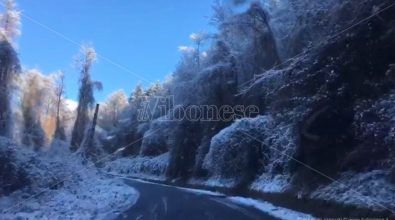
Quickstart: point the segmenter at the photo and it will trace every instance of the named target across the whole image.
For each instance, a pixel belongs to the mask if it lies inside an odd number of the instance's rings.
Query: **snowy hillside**
[[[127,169],[131,176],[172,181],[176,180],[193,185],[235,189],[264,195],[268,193],[327,202],[342,207],[354,207],[391,213],[395,207],[394,188],[394,114],[392,105],[395,86],[393,78],[395,58],[394,8],[391,1],[324,1],[313,3],[301,0],[249,2],[248,3],[216,5],[213,19],[219,30],[205,56],[186,54],[170,81],[166,82],[155,93],[160,96],[173,95],[174,99],[166,113],[154,112],[149,121],[144,121],[144,126],[150,125],[146,133],[133,129],[142,122],[133,117],[124,125],[136,138],[142,138],[142,145],[134,145],[123,155],[131,158],[128,163],[132,168],[137,164],[156,164]],[[184,108],[204,105],[229,106],[254,106],[260,109],[247,116],[240,116],[236,109],[230,120],[167,120]],[[124,169],[116,165],[128,159],[120,159],[111,163],[111,170],[125,173]],[[131,98],[136,101],[140,100],[152,102],[155,98],[139,96],[138,89]],[[158,162],[159,155],[168,155],[167,163]],[[128,139],[123,133],[113,132],[119,139]],[[151,154],[145,154],[148,142]],[[203,115],[212,114],[208,111],[202,110]]]
[[[167,216],[169,207],[188,213],[190,208],[197,213],[196,205],[180,206],[181,200],[168,204],[169,198],[181,196],[183,192],[157,187],[130,179],[135,178],[181,186],[209,189],[232,194],[227,209],[242,204],[262,210],[271,210],[274,217],[293,218],[299,213],[322,218],[334,217],[349,218],[382,217],[395,218],[395,2],[391,0],[235,0],[213,2],[208,22],[214,28],[189,34],[189,45],[178,46],[180,59],[170,75],[157,82],[125,81],[118,72],[108,72],[104,64],[109,64],[131,75],[136,75],[125,66],[145,64],[144,71],[158,62],[152,58],[166,50],[164,37],[182,27],[166,28],[161,22],[169,19],[160,19],[154,29],[144,23],[155,19],[162,11],[147,19],[138,19],[143,27],[140,31],[119,25],[115,20],[109,19],[119,33],[110,33],[115,37],[124,37],[123,41],[114,40],[99,44],[101,51],[140,47],[139,55],[118,55],[126,60],[122,65],[97,52],[92,44],[81,45],[38,22],[31,22],[80,48],[73,60],[79,79],[70,80],[64,70],[46,73],[37,68],[31,69],[21,61],[18,46],[22,14],[14,0],[6,0],[0,16],[0,219],[102,219],[131,216],[141,219],[148,212],[156,217],[152,210]],[[94,97],[107,85],[118,86],[119,81],[135,87],[131,92],[119,87],[101,100]],[[143,39],[159,47],[151,51],[127,36],[144,36],[153,29],[161,33]],[[95,10],[104,9],[124,10],[120,17],[132,14],[123,2],[113,8],[100,6]],[[203,201],[225,209],[211,198],[190,198],[193,205]],[[65,86],[78,81],[73,100],[67,95]],[[178,16],[177,2],[166,10],[173,16]],[[140,57],[141,50],[149,51],[149,58]],[[157,79],[150,75],[141,75],[145,79]],[[99,26],[104,33],[107,23]],[[97,59],[106,61],[96,66]],[[136,24],[128,20],[125,26]],[[214,209],[201,204],[202,209]],[[86,27],[74,26],[75,31]]]
[[[3,177],[1,186],[12,186],[15,188],[1,188],[8,190],[2,192],[2,197],[0,197],[1,219],[14,219],[18,218],[27,219],[103,219],[115,216],[135,203],[138,198],[138,192],[129,186],[125,185],[121,180],[114,180],[101,173],[91,164],[90,166],[82,165],[82,158],[77,155],[71,155],[66,145],[59,143],[59,148],[63,148],[62,154],[56,155],[35,153],[21,146],[17,146],[7,139],[0,138],[0,146],[2,158],[1,162],[2,166],[1,172]],[[4,177],[5,173],[10,177]],[[7,154],[7,158],[2,157]]]

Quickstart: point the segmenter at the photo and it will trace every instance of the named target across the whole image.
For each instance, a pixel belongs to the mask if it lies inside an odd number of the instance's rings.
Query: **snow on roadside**
[[[124,175],[131,177],[151,180],[162,181],[166,179],[165,174],[168,165],[169,157],[169,153],[167,153],[154,157],[144,157],[122,158],[112,161],[106,165],[103,169],[106,173]]]
[[[253,207],[266,213],[276,218],[287,220],[304,219],[316,219],[311,215],[295,211],[285,208],[279,207],[267,202],[253,199],[249,198],[239,197],[228,197],[228,199],[237,204],[247,206]]]
[[[106,179],[102,177],[87,175],[90,179],[85,179],[78,183],[71,183],[61,189],[48,191],[44,194],[25,202],[20,198],[14,198],[22,195],[18,192],[8,197],[4,197],[0,199],[2,205],[9,203],[6,207],[12,207],[12,205],[22,201],[21,206],[4,213],[0,214],[0,219],[15,219],[19,218],[24,219],[93,219],[103,219],[113,217],[134,205],[137,200],[139,195],[137,191],[117,180]]]
[[[388,171],[376,170],[364,173],[355,173],[351,172],[343,173],[341,177],[336,181],[328,185],[319,188],[314,192],[312,193],[311,197],[314,198],[322,199],[350,205],[355,205],[362,208],[369,208],[375,210],[381,210],[386,209],[395,210],[395,186],[388,181]]]
[[[264,173],[259,177],[251,184],[250,189],[260,192],[271,193],[275,193],[273,192],[279,193],[283,192],[288,188],[289,188],[290,177],[287,175],[272,175],[265,173]]]
[[[189,184],[194,185],[198,185],[212,187],[231,188],[235,187],[236,183],[234,179],[232,179],[222,178],[218,176],[214,176],[206,180],[202,179],[190,179],[188,182]]]
[[[176,187],[176,188],[181,190],[184,191],[192,193],[199,195],[203,195],[218,196],[225,196],[224,194],[217,192],[205,190],[189,188],[181,187]]]
[[[131,207],[137,201],[139,193],[131,187],[125,184],[119,179],[109,178],[102,174],[93,165],[83,165],[81,156],[69,153],[67,146],[62,146],[60,142],[56,150],[58,152],[37,153],[8,141],[1,141],[0,146],[2,150],[6,150],[8,155],[14,155],[13,163],[18,167],[24,170],[31,183],[6,196],[0,197],[0,219],[48,219],[52,220],[61,219],[98,219],[111,218],[123,211]]]

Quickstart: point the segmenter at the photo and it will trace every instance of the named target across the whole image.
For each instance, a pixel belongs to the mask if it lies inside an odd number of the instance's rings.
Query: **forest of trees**
[[[45,151],[49,149],[54,139],[65,141],[70,140],[70,148],[74,151],[80,147],[84,140],[92,113],[91,110],[95,103],[94,94],[95,89],[101,90],[102,86],[100,82],[92,81],[90,75],[90,70],[96,58],[96,53],[93,47],[86,46],[82,46],[77,59],[75,62],[81,73],[79,99],[77,111],[75,112],[66,105],[66,95],[65,78],[68,74],[61,71],[49,74],[45,74],[36,69],[22,69],[18,59],[16,50],[17,38],[20,33],[20,11],[16,8],[16,4],[14,0],[4,0],[5,10],[1,17],[1,75],[0,79],[1,91],[1,125],[0,134],[6,136],[31,148],[37,151]]]
[[[373,11],[386,5],[389,1],[363,0],[361,4],[352,4],[348,1],[321,1],[293,0],[282,1],[283,5],[275,1],[232,1],[228,4],[218,2],[213,5],[213,13],[210,22],[217,29],[215,33],[198,32],[190,35],[191,46],[179,46],[181,57],[173,73],[161,82],[156,82],[149,86],[137,85],[133,91],[114,90],[100,106],[95,130],[94,110],[97,103],[94,94],[96,90],[101,90],[103,85],[91,78],[91,71],[97,57],[95,49],[90,46],[82,46],[75,64],[80,75],[77,110],[73,111],[67,106],[65,80],[67,73],[61,71],[49,74],[45,74],[36,69],[22,69],[16,48],[20,24],[20,14],[13,0],[6,0],[6,7],[0,18],[0,135],[11,139],[38,152],[45,152],[55,147],[58,141],[66,143],[72,153],[89,151],[94,162],[106,155],[114,155],[113,159],[126,158],[144,158],[155,162],[157,158],[165,158],[165,168],[158,173],[142,166],[138,171],[163,176],[168,180],[187,181],[192,178],[231,180],[235,188],[262,190],[266,184],[281,182],[292,193],[301,191],[305,194],[312,192],[328,182],[327,178],[337,178],[348,172],[365,173],[379,170],[390,184],[395,184],[394,92],[395,34],[395,10],[391,9],[377,16],[370,16]],[[168,120],[183,109],[193,106],[214,106],[219,109],[224,106],[239,106],[256,106],[259,110],[244,118],[231,116],[229,120]],[[367,17],[370,25],[351,26],[357,21]],[[148,118],[141,119],[141,113],[144,108],[150,113]],[[313,167],[326,175],[322,177],[307,167]],[[247,9],[240,12],[235,5],[245,5]],[[201,114],[210,114],[206,108]]]

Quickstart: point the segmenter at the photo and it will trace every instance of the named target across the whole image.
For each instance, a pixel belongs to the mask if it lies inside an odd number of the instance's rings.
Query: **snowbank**
[[[249,198],[239,197],[229,197],[228,199],[235,203],[242,205],[249,206],[253,207],[262,211],[276,218],[283,219],[283,220],[308,219],[316,219],[312,216],[304,213],[298,212],[288,209],[276,206],[267,202],[262,201]]]
[[[30,184],[6,196],[0,197],[1,219],[14,219],[18,218],[27,219],[101,219],[113,217],[119,212],[127,209],[137,201],[138,197],[138,192],[125,184],[120,180],[109,178],[99,172],[92,164],[82,165],[82,161],[81,156],[69,153],[66,145],[58,146],[57,153],[62,147],[65,154],[58,154],[54,155],[50,153],[40,155],[25,148],[14,145],[12,143],[3,141],[2,150],[6,148],[15,155],[14,163],[25,171]]]

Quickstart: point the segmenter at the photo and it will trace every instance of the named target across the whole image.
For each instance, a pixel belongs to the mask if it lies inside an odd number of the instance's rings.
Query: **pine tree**
[[[135,107],[139,107],[144,98],[144,90],[141,84],[138,84],[135,88],[133,92],[131,94],[129,98],[129,104],[133,105]]]

